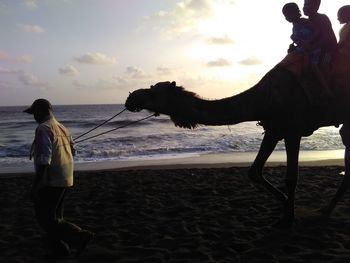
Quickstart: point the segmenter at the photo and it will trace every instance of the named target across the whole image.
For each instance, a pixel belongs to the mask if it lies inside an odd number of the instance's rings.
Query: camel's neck
[[[253,87],[238,95],[218,100],[203,100],[190,94],[176,98],[171,102],[175,110],[166,114],[170,115],[175,124],[182,127],[194,127],[198,124],[209,125],[226,125],[235,124],[248,121],[265,121],[272,118],[284,118],[289,106],[291,98],[299,100],[299,104],[303,102],[304,95],[300,94],[301,90],[295,88],[298,84],[295,77],[288,71],[276,67],[269,72]],[[283,112],[275,112],[277,108],[285,111]],[[289,104],[285,106],[283,104],[288,102]]]
[[[193,101],[186,104],[191,105],[189,110],[187,110],[187,117],[198,124],[209,125],[223,125],[236,124],[241,122],[261,120],[264,101],[266,97],[264,93],[266,89],[262,89],[258,84],[252,88],[235,96],[230,97],[218,100],[205,100],[198,98],[191,98]]]

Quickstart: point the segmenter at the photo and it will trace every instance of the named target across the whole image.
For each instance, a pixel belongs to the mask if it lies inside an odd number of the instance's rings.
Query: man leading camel
[[[35,132],[35,137],[30,154],[34,156],[35,174],[34,182],[32,186],[31,195],[34,205],[36,218],[39,224],[47,234],[44,237],[45,245],[51,250],[52,254],[55,258],[62,258],[69,255],[71,245],[77,249],[77,255],[81,253],[93,236],[94,234],[79,227],[65,220],[63,216],[64,208],[64,200],[68,189],[73,186],[73,156],[74,152],[72,148],[73,143],[68,129],[55,119],[51,103],[45,99],[36,99],[28,109],[23,111],[29,114],[32,114],[38,125]]]

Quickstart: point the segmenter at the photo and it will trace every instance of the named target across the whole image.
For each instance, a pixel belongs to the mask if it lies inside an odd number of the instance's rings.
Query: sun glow
[[[257,80],[261,77],[272,67],[282,59],[285,54],[289,42],[289,38],[291,27],[288,23],[284,21],[283,16],[279,13],[266,19],[264,23],[269,25],[262,30],[256,20],[262,19],[259,11],[262,7],[262,3],[257,2],[253,11],[247,1],[236,4],[229,3],[221,1],[214,4],[212,11],[212,16],[197,22],[197,31],[202,38],[188,47],[187,56],[193,59],[202,61],[202,71],[205,75],[226,81],[244,83],[250,83],[252,79]],[[275,27],[276,20],[283,21],[279,27]],[[272,32],[268,28],[275,28]],[[241,14],[249,14],[249,16],[244,16]]]
[[[212,14],[204,19],[197,21],[196,28],[199,34],[203,37],[187,48],[187,56],[194,59],[202,61],[205,75],[229,81],[244,81],[251,78],[252,75],[261,77],[284,57],[289,44],[292,25],[285,20],[281,12],[282,7],[285,3],[273,4],[269,4],[272,0],[265,1],[255,1],[253,7],[251,1],[241,1],[234,3],[227,1],[221,1],[213,3]],[[330,17],[334,30],[337,36],[340,27],[336,14],[340,6],[347,4],[346,1],[323,1],[321,5],[320,12],[326,13]],[[296,3],[302,8],[303,0]],[[269,12],[261,12],[269,7]]]

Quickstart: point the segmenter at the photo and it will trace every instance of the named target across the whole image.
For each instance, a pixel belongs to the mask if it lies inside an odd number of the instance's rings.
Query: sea
[[[255,122],[247,122],[235,125],[221,126],[203,126],[193,129],[184,129],[174,126],[169,117],[165,115],[155,116],[139,122],[135,122],[151,115],[147,110],[136,113],[126,111],[87,135],[78,140],[108,132],[104,134],[75,144],[76,152],[75,163],[129,160],[145,160],[167,158],[177,158],[209,153],[248,152],[257,152],[263,137],[264,129]],[[29,152],[37,125],[32,116],[23,112],[26,106],[13,106],[9,107],[0,107],[0,168],[17,168],[30,165]],[[112,105],[70,105],[54,106],[54,113],[57,119],[69,129],[74,139],[80,135],[99,125],[119,112],[124,109],[123,105],[114,104]],[[333,127],[325,127],[318,130],[311,136],[302,138],[301,151],[314,151],[337,150],[344,148],[339,135],[339,128]],[[276,146],[276,151],[284,151],[284,145],[282,141]]]

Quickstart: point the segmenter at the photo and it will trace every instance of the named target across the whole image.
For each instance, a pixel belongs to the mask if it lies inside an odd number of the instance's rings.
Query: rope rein
[[[101,133],[97,134],[93,136],[88,137],[84,139],[79,140],[74,142],[76,144],[93,138],[106,134],[119,129],[124,128],[130,125],[135,124],[139,122],[143,121],[150,118],[154,116],[158,116],[160,114],[154,113],[144,118],[134,121],[130,122],[126,124]],[[85,135],[93,130],[94,130],[101,126],[107,122],[120,114],[126,110],[127,109],[124,109],[116,115],[94,128],[87,132],[82,135],[78,136],[76,139],[81,137],[84,135]]]
[[[86,135],[91,132],[100,127],[106,123],[110,121],[114,118],[121,114],[122,113],[127,109],[125,107],[124,109],[112,117],[107,120],[104,121],[104,122],[97,126],[82,134],[75,138],[74,137],[74,141]]]

